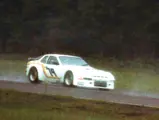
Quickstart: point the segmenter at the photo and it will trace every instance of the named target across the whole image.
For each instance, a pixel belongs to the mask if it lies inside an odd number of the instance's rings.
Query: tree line
[[[2,0],[0,3],[0,15],[1,13],[0,22],[0,36],[1,52],[22,53],[26,53],[30,52],[33,53],[60,52],[65,52],[67,51],[83,55],[100,54],[110,57],[122,58],[147,57],[159,57],[159,34],[158,36],[159,28],[159,2],[156,0],[147,1],[143,0],[75,0],[13,0]]]

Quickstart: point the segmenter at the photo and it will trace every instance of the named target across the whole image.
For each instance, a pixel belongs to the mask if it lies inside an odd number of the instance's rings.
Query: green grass
[[[158,93],[159,91],[159,86],[158,88],[159,82],[159,65],[159,61],[155,60],[147,60],[145,61],[141,59],[129,60],[121,61],[113,59],[100,58],[92,59],[94,58],[89,58],[88,60],[93,66],[104,70],[111,71],[115,76],[117,80],[116,83],[116,88],[123,89],[132,90],[136,91]]]
[[[159,118],[159,109],[148,108],[144,107],[125,105],[118,104],[112,103],[108,103],[101,101],[86,100],[80,99],[76,99],[71,97],[55,96],[43,95],[28,93],[24,93],[11,90],[6,90],[0,89],[0,119],[3,120],[55,120],[88,120],[139,120],[158,120]]]
[[[16,54],[18,55],[14,55],[10,54],[12,55],[7,55],[1,54],[0,57],[0,76],[6,76],[4,77],[11,76],[17,77],[20,76],[25,75],[25,70],[27,62],[27,56],[20,55]]]
[[[144,61],[140,59],[125,61],[120,61],[115,59],[97,58],[87,58],[87,61],[92,65],[95,67],[110,71],[114,74],[117,80],[116,83],[116,88],[118,89],[122,89],[147,92],[158,93],[159,91],[159,86],[158,88],[159,82],[159,65],[159,61],[155,60],[148,60]],[[0,76],[25,76],[25,70],[27,59],[28,56],[16,55],[0,55]]]

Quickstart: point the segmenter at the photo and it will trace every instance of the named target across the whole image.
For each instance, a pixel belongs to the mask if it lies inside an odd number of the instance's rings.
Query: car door
[[[44,64],[45,69],[44,73],[46,77],[49,81],[54,81],[55,79],[55,81],[60,79],[61,77],[61,67],[58,60],[56,56],[49,56],[49,57],[46,62],[46,64]]]

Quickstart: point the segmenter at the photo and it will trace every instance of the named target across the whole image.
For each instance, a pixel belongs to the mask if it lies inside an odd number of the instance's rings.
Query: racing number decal
[[[56,77],[58,77],[57,74],[56,74],[54,69],[52,68],[50,68],[46,67],[46,68],[49,72],[51,76]]]

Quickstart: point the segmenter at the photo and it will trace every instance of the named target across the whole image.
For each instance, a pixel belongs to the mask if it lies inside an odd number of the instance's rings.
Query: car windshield
[[[59,56],[59,58],[62,64],[65,65],[71,65],[84,66],[88,66],[88,63],[85,61],[80,57],[64,56]]]

